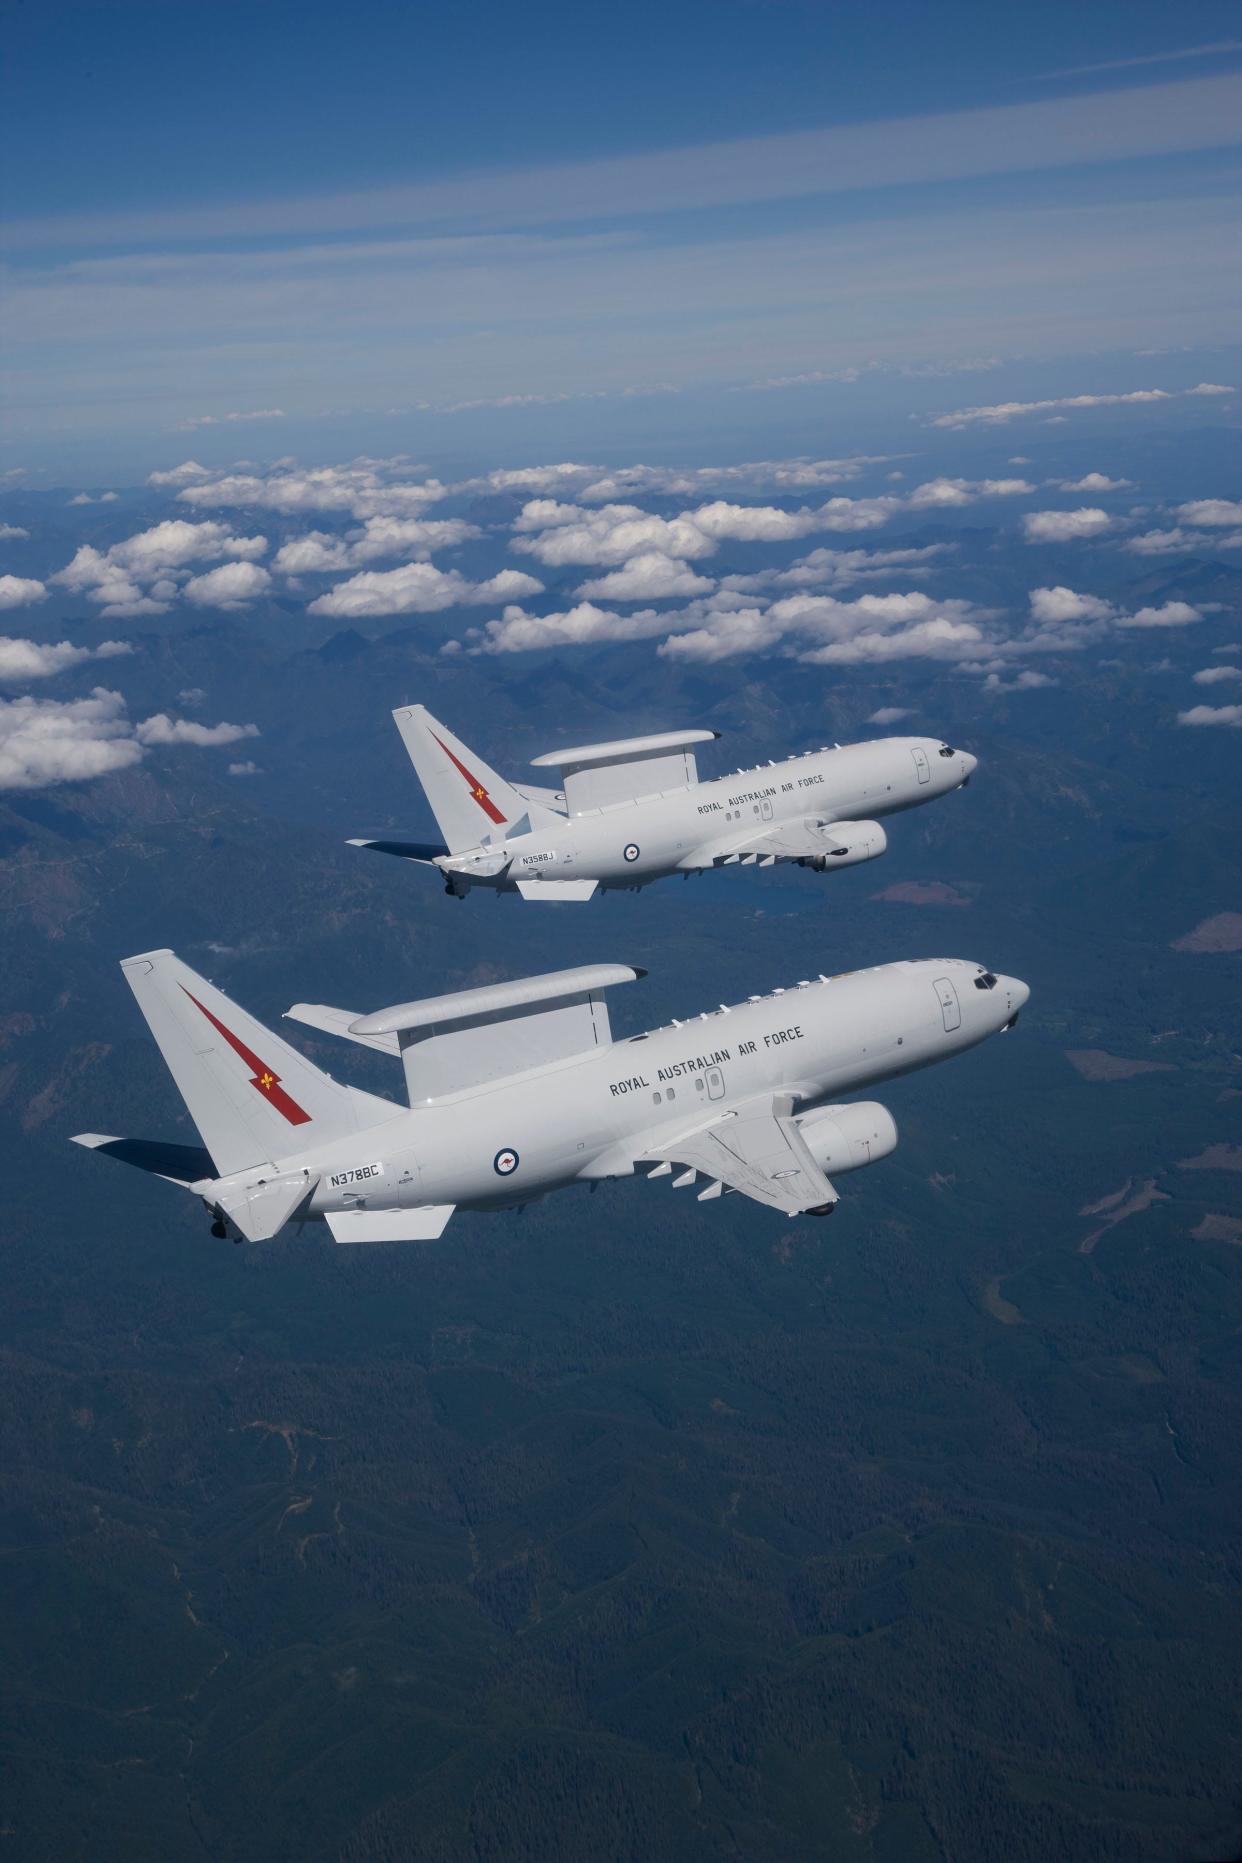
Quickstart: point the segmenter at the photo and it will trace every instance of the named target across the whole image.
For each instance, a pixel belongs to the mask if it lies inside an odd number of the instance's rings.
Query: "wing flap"
[[[869,821],[829,821],[813,815],[765,827],[761,823],[734,836],[716,839],[697,850],[683,865],[697,867],[760,861],[769,864],[776,860],[818,860],[845,865],[876,857],[885,851],[888,841],[880,823]]]
[[[721,1195],[718,1184],[739,1192],[764,1205],[792,1215],[832,1207],[838,1199],[835,1190],[813,1158],[792,1117],[792,1098],[783,1094],[726,1113],[708,1125],[656,1142],[635,1161],[655,1163],[657,1172],[674,1163],[683,1166],[690,1175],[674,1182],[691,1182],[698,1171],[711,1180],[701,1197]]]

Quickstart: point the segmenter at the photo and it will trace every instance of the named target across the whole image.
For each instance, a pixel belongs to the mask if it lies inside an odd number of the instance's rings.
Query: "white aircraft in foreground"
[[[878,857],[888,844],[878,817],[908,809],[968,783],[977,758],[936,739],[890,738],[818,751],[700,784],[693,747],[716,739],[714,730],[684,730],[560,750],[535,758],[532,768],[560,770],[560,791],[508,782],[418,704],[392,714],[442,832],[444,843],[355,838],[352,844],[438,867],[454,897],[480,885],[544,902],[587,900],[600,889],[635,889],[665,876],[736,864],[763,865],[789,860],[822,871]]]
[[[339,1243],[437,1238],[457,1208],[491,1210],[520,1206],[555,1189],[643,1172],[685,1188],[701,1181],[700,1201],[734,1190],[787,1215],[829,1213],[838,1200],[830,1179],[892,1153],[898,1136],[890,1112],[874,1101],[841,1103],[842,1096],[952,1056],[1013,1025],[1030,992],[1024,983],[958,959],[900,962],[793,986],[614,1043],[603,991],[645,973],[622,965],[594,965],[476,988],[366,1014],[299,1003],[287,1016],[402,1059],[409,1108],[338,1083],[165,949],[123,960],[122,968],[203,1141],[203,1148],[83,1134],[74,1141],[160,1175],[202,1197],[216,1235],[262,1242],[290,1223],[319,1217]]]

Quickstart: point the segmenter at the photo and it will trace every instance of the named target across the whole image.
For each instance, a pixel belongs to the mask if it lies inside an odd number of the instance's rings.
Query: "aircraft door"
[[[773,818],[773,805],[770,798],[766,798],[761,801],[760,808],[761,819],[765,821],[771,821]]]
[[[708,1070],[706,1077],[707,1081],[708,1097],[713,1100],[722,1099],[725,1095],[725,1085],[722,1072],[717,1066]]]
[[[942,978],[935,981],[934,986],[941,1008],[943,1025],[946,1032],[952,1032],[958,1029],[961,1023],[960,1007],[955,987],[949,979]]]
[[[928,759],[925,752],[921,746],[915,746],[911,752],[912,758],[916,769],[919,785],[930,783],[930,768]]]

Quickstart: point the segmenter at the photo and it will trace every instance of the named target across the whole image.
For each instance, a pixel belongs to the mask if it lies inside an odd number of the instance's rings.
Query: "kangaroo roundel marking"
[[[632,842],[625,846],[623,853],[624,859],[628,862],[634,862],[639,858],[640,850],[639,846]]]
[[[496,1173],[503,1177],[510,1175],[516,1170],[519,1162],[519,1154],[508,1146],[498,1151],[493,1161],[493,1167]]]

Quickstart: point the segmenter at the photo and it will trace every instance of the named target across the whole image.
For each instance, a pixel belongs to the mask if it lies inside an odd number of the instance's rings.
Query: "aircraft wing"
[[[726,1187],[789,1215],[830,1209],[838,1200],[836,1192],[813,1158],[792,1115],[793,1099],[788,1095],[774,1095],[722,1114],[710,1123],[657,1140],[634,1161],[656,1163],[652,1175],[668,1175],[677,1164],[688,1174],[674,1180],[675,1188],[695,1181],[696,1173],[704,1173],[710,1182],[698,1193],[700,1201],[719,1196]]]
[[[765,827],[761,822],[736,835],[716,838],[698,849],[682,866],[705,867],[727,864],[772,864],[778,860],[839,859],[843,865],[884,851],[886,840],[883,829],[875,822],[833,822],[811,815]]]

